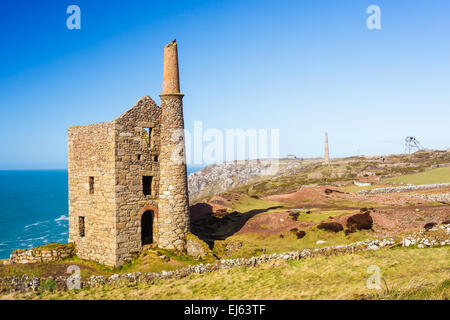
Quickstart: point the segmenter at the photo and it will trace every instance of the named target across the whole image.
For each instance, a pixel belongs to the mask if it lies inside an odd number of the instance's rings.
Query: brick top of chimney
[[[178,63],[177,44],[175,40],[165,46],[164,51],[164,57],[163,80],[163,88],[162,95],[169,94],[180,94],[179,74]]]

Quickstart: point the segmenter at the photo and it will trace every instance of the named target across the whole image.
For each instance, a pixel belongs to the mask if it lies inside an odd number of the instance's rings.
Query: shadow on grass
[[[201,204],[204,206],[202,216],[200,219],[191,219],[191,232],[199,238],[207,243],[211,249],[214,247],[214,241],[219,240],[224,240],[239,231],[249,219],[259,214],[267,212],[271,210],[283,208],[283,206],[275,206],[264,209],[258,209],[249,211],[244,213],[235,211],[221,218],[214,217],[212,207],[206,204]],[[211,208],[205,207],[205,205],[210,207]]]

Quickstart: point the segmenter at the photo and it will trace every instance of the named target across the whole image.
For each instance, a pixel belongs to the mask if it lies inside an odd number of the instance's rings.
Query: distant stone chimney
[[[183,111],[183,106],[182,102],[183,96],[180,92],[178,64],[177,44],[175,40],[164,47],[163,91],[161,95],[161,119],[160,123],[161,129],[160,137],[161,141],[160,166],[159,203],[158,228],[158,247],[165,249],[178,250],[184,250],[186,243],[186,236],[189,231],[189,205],[187,181],[187,173],[185,159],[184,124]]]
[[[328,140],[328,133],[325,133],[325,143],[324,160],[324,164],[326,165],[330,165],[329,149]]]

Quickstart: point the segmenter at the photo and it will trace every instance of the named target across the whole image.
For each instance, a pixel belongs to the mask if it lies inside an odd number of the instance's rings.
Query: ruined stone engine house
[[[189,230],[189,207],[183,133],[184,125],[182,100],[184,96],[180,93],[177,44],[174,40],[164,48],[164,62],[163,89],[160,108],[148,95],[141,99],[130,109],[112,122],[70,127],[68,133],[69,205],[69,242],[75,242],[78,257],[85,259],[92,260],[108,266],[118,266],[131,259],[133,253],[141,250],[144,245],[154,243],[161,248],[175,250],[184,250],[186,242],[186,235]]]

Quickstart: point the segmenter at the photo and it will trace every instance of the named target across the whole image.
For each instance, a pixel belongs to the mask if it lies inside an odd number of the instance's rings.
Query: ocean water
[[[68,201],[67,170],[38,170],[36,171],[0,171],[0,258],[7,258],[12,251],[19,248],[29,248],[51,242],[67,242],[68,236]]]
[[[68,239],[68,175],[67,170],[27,170],[25,171],[0,171],[0,259],[8,258],[12,250],[30,248],[53,242],[65,243]],[[188,174],[200,169],[200,167],[188,167]]]

